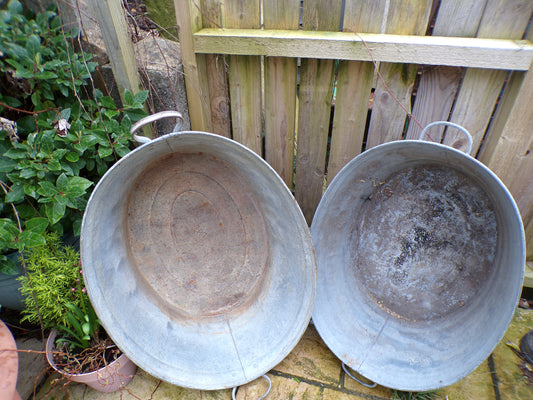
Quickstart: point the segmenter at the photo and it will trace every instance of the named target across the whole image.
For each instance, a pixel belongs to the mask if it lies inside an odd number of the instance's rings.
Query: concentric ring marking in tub
[[[280,362],[295,346],[308,324],[313,308],[316,286],[316,267],[310,234],[302,214],[290,192],[276,173],[257,155],[236,142],[216,135],[200,132],[179,132],[160,137],[136,149],[113,166],[95,188],[85,212],[80,243],[85,280],[94,308],[110,336],[132,361],[152,375],[174,384],[199,389],[222,389],[240,385],[259,377]]]
[[[346,165],[331,182],[318,207],[311,228],[317,259],[317,296],[313,317],[317,329],[326,344],[342,361],[367,378],[384,386],[407,391],[430,390],[453,384],[468,374],[488,357],[507,329],[515,309],[521,290],[525,257],[524,233],[519,213],[510,193],[492,172],[475,159],[447,146],[419,141],[399,141],[380,145],[359,155]]]

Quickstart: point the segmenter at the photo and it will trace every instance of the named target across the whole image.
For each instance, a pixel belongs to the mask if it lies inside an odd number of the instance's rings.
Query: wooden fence
[[[391,140],[418,138],[421,127],[435,120],[447,120],[463,125],[473,134],[474,143],[471,153],[495,172],[509,188],[518,203],[527,233],[528,258],[533,258],[533,158],[531,154],[533,123],[533,44],[533,29],[528,30],[533,10],[533,2],[525,0],[376,0],[303,0],[175,0],[192,128],[214,132],[237,140],[264,157],[292,189],[306,217],[310,221],[327,182],[352,158],[366,149]],[[458,148],[465,142],[458,132],[431,131],[431,139]]]
[[[291,188],[309,223],[326,184],[348,161],[366,149],[391,140],[418,138],[422,126],[437,120],[447,120],[464,126],[473,134],[474,143],[471,153],[495,172],[511,191],[519,207],[526,231],[529,260],[533,260],[533,134],[533,29],[531,25],[533,2],[528,0],[174,0],[185,75],[192,129],[214,132],[239,141],[265,158]],[[430,131],[431,139],[458,148],[465,144],[459,133],[440,129]],[[98,0],[112,3],[118,0]]]

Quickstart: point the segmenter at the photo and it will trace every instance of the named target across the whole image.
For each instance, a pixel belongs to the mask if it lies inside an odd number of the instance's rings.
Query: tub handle
[[[131,127],[130,132],[134,140],[142,144],[150,142],[152,139],[147,137],[134,134],[139,128],[145,125],[164,118],[169,118],[173,117],[178,119],[172,133],[179,132],[184,122],[184,118],[180,112],[171,110],[172,111],[164,111],[153,114],[143,118],[138,121]]]
[[[463,152],[467,153],[465,154],[470,154],[471,148],[472,150],[473,140],[471,134],[463,127],[460,125],[451,122],[445,121],[437,121],[429,124],[421,131],[420,135],[419,140],[424,140],[426,133],[431,127],[439,125],[444,125],[456,128],[457,129],[464,133],[467,139],[467,150]]]
[[[370,383],[364,382],[357,378],[349,372],[347,367],[345,363],[343,361],[342,364],[342,368],[345,373],[351,378],[360,384],[364,386],[369,388],[373,388],[377,386],[377,384],[376,382],[372,382]]]
[[[265,374],[261,376],[267,381],[268,385],[268,387],[265,393],[256,400],[262,400],[266,398],[270,391],[272,386],[270,378]],[[233,387],[232,392],[232,400],[236,400],[236,395],[238,387]]]

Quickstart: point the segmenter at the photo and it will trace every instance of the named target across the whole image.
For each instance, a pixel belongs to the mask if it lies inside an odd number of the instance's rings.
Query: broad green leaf
[[[124,110],[124,115],[126,115],[130,118],[132,122],[135,122],[146,116],[147,114],[144,110],[140,109],[131,109],[127,110],[128,109]]]
[[[26,179],[33,177],[37,174],[36,173],[35,169],[31,168],[25,168],[20,171],[20,177]]]
[[[5,45],[8,50],[10,56],[11,56],[19,61],[33,62],[31,61],[33,61],[28,52],[27,49],[19,45],[12,43],[6,43]],[[13,59],[8,59],[7,61],[16,68],[17,68],[17,76],[19,68],[15,65],[13,65]],[[18,64],[17,62],[18,66],[22,66],[19,62]]]
[[[80,219],[78,219],[73,222],[73,232],[75,236],[79,236],[81,232],[81,226],[82,220]]]
[[[79,160],[79,156],[78,153],[74,152],[70,152],[65,155],[66,160],[68,160],[70,162],[77,162]]]
[[[81,145],[87,148],[93,147],[93,146],[101,141],[101,139],[97,136],[90,134],[86,135],[84,135],[81,139]]]
[[[57,177],[56,186],[58,191],[64,193],[68,190],[68,179],[65,173],[61,173],[63,174],[60,174],[58,178]]]
[[[119,157],[123,157],[130,152],[130,149],[128,147],[121,145],[115,145],[114,148]]]
[[[57,202],[46,203],[45,205],[45,209],[46,215],[50,221],[52,225],[53,225],[59,222],[64,215],[66,210],[66,205],[64,204],[60,204],[60,203],[56,201]]]
[[[37,246],[46,244],[45,238],[43,234],[30,230],[24,230],[19,236],[19,252],[29,248]]]
[[[18,228],[15,222],[12,220],[8,218],[1,218],[0,221],[0,229],[4,230],[6,232],[10,235],[17,235],[19,232]]]
[[[53,152],[53,154],[54,158],[60,160],[58,159],[64,158],[62,157],[70,151],[67,149],[58,149]]]
[[[15,160],[7,158],[6,158],[2,156],[2,158],[0,158],[0,172],[11,172],[18,164]]]
[[[42,71],[44,72],[37,73],[35,76],[36,79],[48,80],[49,79],[55,79],[59,76],[58,75],[50,71]],[[47,98],[49,98],[48,96]],[[53,97],[52,98],[53,100]]]
[[[86,193],[86,190],[94,183],[89,180],[85,178],[77,176],[69,177],[68,176],[66,190],[63,192],[67,195],[71,197],[81,196]]]
[[[8,96],[4,96],[2,99],[3,102],[9,106],[14,107],[20,107],[22,104],[20,100],[14,97]]]
[[[18,149],[11,149],[4,153],[3,157],[7,157],[13,159],[26,159],[28,154],[26,150],[21,148],[16,148]]]
[[[23,199],[24,197],[24,189],[23,185],[19,184],[16,184],[11,187],[12,190],[8,191],[8,192],[5,196],[5,202],[8,203],[15,203]]]
[[[113,152],[112,148],[109,147],[99,146],[98,150],[98,154],[102,159],[112,154]]]
[[[134,103],[143,103],[147,100],[149,91],[141,91],[134,95]]]
[[[61,118],[62,118],[68,121],[70,117],[71,113],[71,108],[65,108],[67,109],[63,109],[60,113]]]
[[[83,332],[85,335],[84,339],[86,340],[90,340],[90,336],[88,336],[90,332],[90,324],[87,322],[86,322],[82,324],[82,328]]]
[[[28,37],[26,44],[26,49],[33,61],[34,60],[35,60],[36,55],[40,52],[41,48],[41,41],[38,35],[33,34]]]
[[[48,162],[48,168],[52,171],[59,171],[61,170],[61,166],[59,161],[55,159],[50,159]]]
[[[2,273],[8,275],[16,275],[20,272],[19,271],[14,261],[2,255],[0,255],[0,273]]]
[[[112,98],[108,96],[106,96],[99,99],[100,104],[104,107],[110,109],[116,109],[116,106]]]
[[[129,90],[125,90],[124,96],[124,100],[125,106],[131,106],[134,102],[134,98],[132,94]]]
[[[8,4],[8,9],[14,14],[22,14],[23,12],[23,7],[21,3],[19,1],[15,0],[11,0]]]
[[[43,196],[50,197],[51,197],[58,193],[58,191],[55,185],[48,181],[43,181],[39,182],[40,189],[37,190],[38,193]]]
[[[26,221],[26,230],[30,230],[37,233],[44,233],[49,224],[49,222],[47,218],[41,217],[35,217],[37,218],[33,218]]]
[[[37,198],[36,186],[32,184],[24,184],[24,191],[25,195],[29,196],[33,198]]]

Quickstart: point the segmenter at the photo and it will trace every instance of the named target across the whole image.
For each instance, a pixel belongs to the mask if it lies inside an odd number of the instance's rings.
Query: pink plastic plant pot
[[[0,399],[13,400],[21,400],[20,396],[16,390],[18,371],[18,355],[15,341],[8,327],[0,320]]]
[[[137,366],[124,354],[108,365],[94,372],[79,374],[69,374],[57,368],[53,360],[53,355],[55,339],[57,335],[57,331],[53,330],[49,336],[46,345],[46,356],[48,361],[52,368],[73,382],[83,383],[92,388],[100,392],[109,393],[114,392],[123,388],[132,380],[136,372]]]

